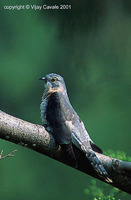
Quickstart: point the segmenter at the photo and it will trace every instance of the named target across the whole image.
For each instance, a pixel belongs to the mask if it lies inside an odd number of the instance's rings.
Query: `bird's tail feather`
[[[112,181],[107,172],[100,161],[99,160],[96,155],[91,149],[90,151],[86,152],[86,156],[89,160],[94,169],[100,177],[104,178],[108,183],[112,183]]]

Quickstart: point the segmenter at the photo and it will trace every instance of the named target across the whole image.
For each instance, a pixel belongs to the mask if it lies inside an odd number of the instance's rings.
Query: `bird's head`
[[[39,80],[43,80],[44,81],[45,91],[46,92],[53,92],[57,91],[59,92],[63,92],[65,91],[66,93],[66,88],[65,83],[63,77],[60,76],[60,75],[53,73],[49,74],[46,75],[46,76],[39,79]]]

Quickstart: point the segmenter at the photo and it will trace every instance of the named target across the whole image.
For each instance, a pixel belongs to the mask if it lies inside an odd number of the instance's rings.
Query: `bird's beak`
[[[40,80],[45,80],[45,77],[41,77],[41,78],[38,79]]]

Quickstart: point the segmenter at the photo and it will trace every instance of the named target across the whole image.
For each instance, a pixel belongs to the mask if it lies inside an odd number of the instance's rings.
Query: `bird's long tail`
[[[100,177],[104,178],[108,183],[112,183],[113,182],[109,176],[107,172],[102,164],[99,160],[94,152],[95,151],[90,150],[86,152],[86,156],[89,160],[94,169]]]

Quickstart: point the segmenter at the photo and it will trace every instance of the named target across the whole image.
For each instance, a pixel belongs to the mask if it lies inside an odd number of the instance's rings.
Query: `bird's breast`
[[[53,115],[51,114],[54,109],[59,105],[59,98],[58,91],[57,93],[55,89],[53,90],[51,92],[51,90],[43,94],[41,106],[40,104],[41,114],[42,121],[46,124],[48,124],[47,115],[50,116],[48,115]]]

